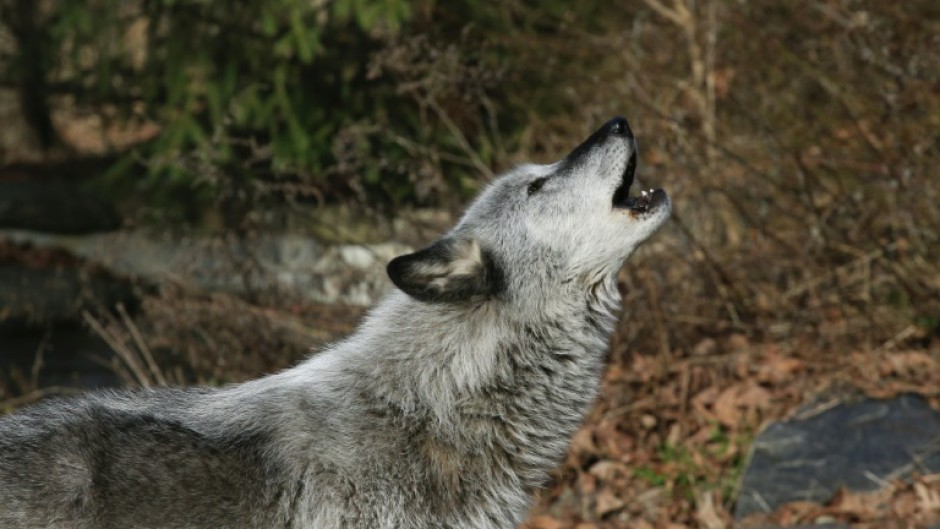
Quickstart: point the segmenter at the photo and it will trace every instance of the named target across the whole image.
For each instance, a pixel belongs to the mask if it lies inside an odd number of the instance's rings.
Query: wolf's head
[[[389,276],[398,287],[414,298],[429,302],[468,302],[495,299],[510,301],[531,300],[562,286],[588,289],[602,281],[612,279],[629,255],[667,220],[671,210],[670,198],[660,189],[629,194],[637,165],[636,141],[626,119],[618,117],[606,123],[561,161],[548,165],[523,165],[498,178],[475,200],[453,230],[427,248],[392,260],[388,266]]]

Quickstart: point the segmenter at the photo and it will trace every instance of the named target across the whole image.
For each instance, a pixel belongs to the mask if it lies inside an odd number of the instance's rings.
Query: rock
[[[69,236],[14,230],[0,230],[0,241],[7,239],[16,244],[29,244],[41,248],[60,249],[97,265],[116,275],[139,279],[149,284],[158,285],[169,282],[191,286],[203,290],[243,294],[275,296],[279,303],[289,303],[293,300],[368,306],[376,302],[392,285],[385,272],[385,265],[395,256],[412,251],[409,247],[396,243],[354,244],[324,244],[311,237],[287,234],[261,236],[249,239],[206,237],[159,237],[140,231],[122,231],[81,236]]]
[[[114,230],[120,227],[121,221],[114,207],[98,195],[74,183],[57,181],[0,181],[0,228],[9,229],[18,229],[63,234],[80,234]]]
[[[851,491],[870,491],[879,489],[888,481],[909,476],[912,472],[929,473],[940,472],[940,451],[936,448],[940,439],[940,413],[930,408],[923,398],[915,395],[905,395],[892,400],[866,400],[852,404],[843,403],[820,413],[770,425],[758,437],[754,443],[734,513],[738,520],[752,513],[772,510],[785,503],[793,501],[809,501],[824,502],[830,499],[841,486]]]
[[[90,305],[110,307],[120,303],[131,306],[136,300],[133,285],[125,279],[108,273],[99,267],[94,267],[64,251],[31,247],[27,245],[16,245],[0,239],[0,330],[23,324],[43,327],[49,324],[68,321],[81,322],[81,310]]]

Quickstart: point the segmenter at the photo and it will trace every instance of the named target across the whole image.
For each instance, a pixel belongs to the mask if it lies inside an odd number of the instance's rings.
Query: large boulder
[[[940,472],[940,413],[932,409],[923,398],[915,395],[904,395],[892,400],[865,400],[854,403],[843,403],[816,413],[807,411],[788,421],[772,424],[759,435],[754,444],[735,509],[735,517],[739,519],[754,513],[771,511],[783,504],[794,501],[827,502],[841,487],[851,491],[871,491],[879,489],[892,480],[905,478],[914,473],[928,474]]]

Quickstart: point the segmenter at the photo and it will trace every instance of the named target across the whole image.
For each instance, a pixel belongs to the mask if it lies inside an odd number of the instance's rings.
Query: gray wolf
[[[636,143],[626,120],[615,117],[557,164],[520,166],[492,182],[469,207],[455,228],[425,249],[393,259],[386,269],[397,288],[370,312],[356,333],[295,367],[261,379],[224,387],[93,393],[76,399],[46,401],[0,420],[0,527],[26,529],[243,528],[342,529],[509,529],[522,522],[534,491],[543,484],[594,400],[620,301],[615,276],[629,255],[667,220],[672,206],[664,190],[629,194],[637,163]]]

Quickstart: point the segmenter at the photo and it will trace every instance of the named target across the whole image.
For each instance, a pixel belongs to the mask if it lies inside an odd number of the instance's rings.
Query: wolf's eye
[[[533,181],[528,185],[527,192],[528,195],[531,195],[540,190],[543,186],[547,179],[546,177],[542,177],[537,179]]]

